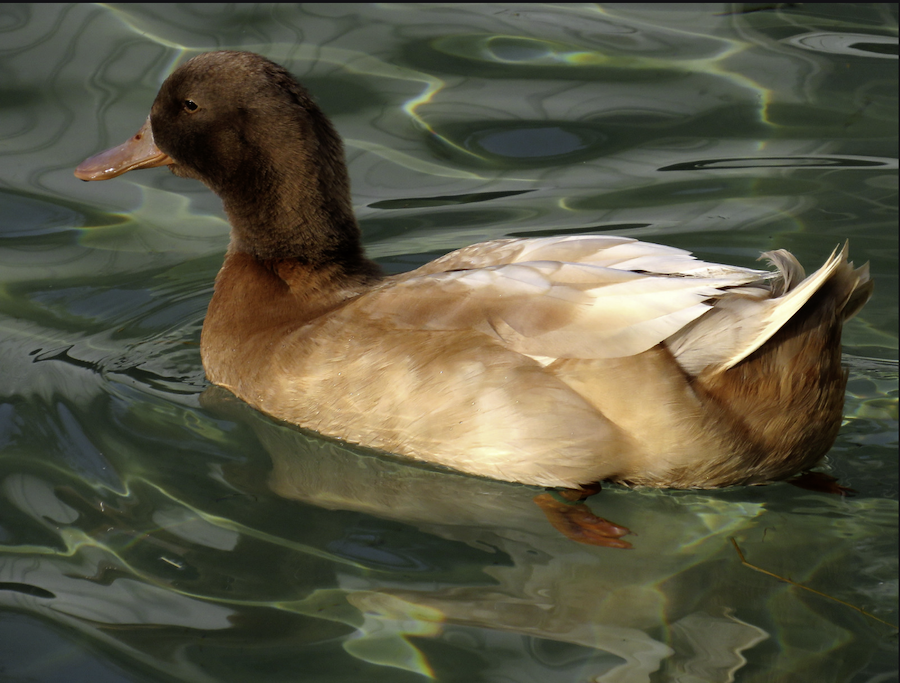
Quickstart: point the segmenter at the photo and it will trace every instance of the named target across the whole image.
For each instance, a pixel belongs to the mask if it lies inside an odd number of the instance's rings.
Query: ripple
[[[852,55],[872,58],[893,59],[898,59],[898,38],[894,36],[880,36],[867,34],[822,32],[813,32],[794,36],[783,41],[803,49],[831,54]]]
[[[451,154],[455,162],[505,168],[516,168],[541,167],[571,163],[599,156],[607,151],[609,136],[599,130],[595,125],[554,121],[516,121],[512,122],[480,121],[461,124],[451,124],[435,127],[431,142],[440,144],[443,152]]]
[[[587,149],[594,140],[590,140],[590,136],[578,133],[555,126],[532,126],[519,128],[482,131],[471,136],[466,142],[466,146],[472,151],[482,150],[493,155],[516,159],[560,156]]]
[[[480,78],[545,78],[565,80],[585,80],[599,77],[616,80],[665,80],[683,77],[698,65],[671,59],[659,59],[628,54],[609,44],[592,44],[593,49],[554,40],[502,34],[486,35],[480,33],[453,35],[410,43],[404,46],[405,59],[428,71],[439,65],[438,72],[470,75],[475,67]]]
[[[761,168],[769,167],[782,168],[811,167],[832,167],[861,168],[882,166],[895,168],[897,164],[896,160],[885,159],[850,157],[738,157],[734,158],[703,160],[677,163],[657,169],[661,171],[674,171],[695,170]]]
[[[459,195],[405,198],[379,201],[369,204],[369,208],[386,209],[407,209],[466,204],[487,201],[524,194],[534,190],[479,192]]]
[[[5,239],[29,236],[33,237],[63,232],[82,226],[87,222],[84,213],[64,205],[6,190],[0,193],[0,212],[4,217],[4,227],[0,237]]]
[[[458,35],[441,38],[432,42],[432,47],[445,54],[468,59],[520,65],[576,65],[580,62],[597,62],[608,58],[600,53],[586,51],[575,46],[552,41],[519,36],[501,35],[486,36],[476,35]]]
[[[9,582],[0,582],[0,591],[12,591],[35,597],[47,599],[51,599],[57,597],[53,593],[37,586],[23,583]]]

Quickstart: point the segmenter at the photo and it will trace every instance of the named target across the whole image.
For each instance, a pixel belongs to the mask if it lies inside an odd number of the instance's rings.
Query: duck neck
[[[238,174],[242,181],[230,184],[227,191],[219,192],[232,227],[231,249],[251,256],[261,261],[294,261],[306,267],[336,269],[355,279],[376,279],[381,269],[366,257],[361,242],[361,233],[351,205],[348,177],[342,159],[298,159],[296,150],[273,150],[264,157],[261,153],[253,161],[257,167]]]

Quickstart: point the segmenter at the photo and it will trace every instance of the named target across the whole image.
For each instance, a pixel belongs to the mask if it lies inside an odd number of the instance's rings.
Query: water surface
[[[12,681],[374,681],[509,682],[771,681],[878,682],[896,679],[896,630],[873,618],[897,624],[897,17],[895,5],[516,6],[4,5],[0,9],[0,671]],[[103,183],[78,183],[71,172],[80,160],[127,138],[139,128],[164,77],[192,54],[218,48],[252,49],[284,64],[308,86],[345,138],[356,206],[369,252],[391,273],[411,269],[454,248],[490,238],[589,233],[622,234],[690,249],[704,258],[751,266],[761,251],[787,247],[811,270],[847,238],[856,263],[870,262],[876,295],[845,331],[845,360],[850,372],[844,426],[820,469],[858,492],[853,498],[817,493],[784,484],[709,492],[633,491],[611,486],[588,502],[595,513],[635,530],[630,552],[577,544],[558,534],[532,500],[539,490],[434,471],[278,425],[207,385],[199,361],[199,331],[229,234],[218,200],[200,185],[155,168]],[[749,562],[867,611],[870,616],[741,565],[730,538],[736,539]]]

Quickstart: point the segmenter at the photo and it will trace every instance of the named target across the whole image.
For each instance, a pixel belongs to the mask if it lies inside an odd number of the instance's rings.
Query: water
[[[158,6],[2,5],[0,14],[0,670],[5,681],[414,681],[469,682],[794,681],[896,681],[897,630],[849,607],[743,566],[730,539],[735,539],[749,562],[897,624],[897,13],[889,5],[520,6]],[[369,251],[391,273],[413,268],[453,248],[490,238],[598,232],[628,235],[690,249],[702,257],[750,266],[764,249],[789,248],[811,269],[848,237],[855,262],[870,261],[876,295],[844,332],[850,379],[842,434],[820,468],[859,493],[849,499],[781,484],[710,492],[633,491],[611,486],[588,502],[594,512],[635,530],[630,552],[580,545],[560,536],[532,500],[539,490],[429,470],[278,425],[207,385],[199,362],[199,331],[228,235],[220,204],[205,188],[156,168],[104,183],[80,183],[71,174],[78,161],[135,133],[166,73],[193,53],[218,48],[257,50],[288,66],[312,91],[345,137],[356,205]]]

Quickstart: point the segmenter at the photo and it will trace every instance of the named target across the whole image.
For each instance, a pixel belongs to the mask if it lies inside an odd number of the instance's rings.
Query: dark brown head
[[[178,175],[200,179],[218,193],[245,192],[247,179],[257,184],[265,179],[255,177],[260,170],[270,172],[273,166],[286,173],[302,173],[304,166],[315,165],[328,170],[331,177],[346,181],[341,142],[331,125],[303,87],[282,67],[259,55],[245,52],[222,51],[198,55],[178,68],[163,84],[153,104],[150,115],[155,142],[159,148],[175,160],[171,170]]]
[[[148,123],[131,141],[82,163],[75,175],[84,179],[105,179],[133,169],[168,164],[175,175],[201,180],[221,197],[234,229],[232,247],[263,260],[290,258],[314,264],[361,258],[358,227],[352,209],[347,171],[340,137],[304,88],[282,67],[255,53],[223,51],[202,54],[181,65],[163,84],[152,107]],[[115,160],[143,144],[142,159]]]

